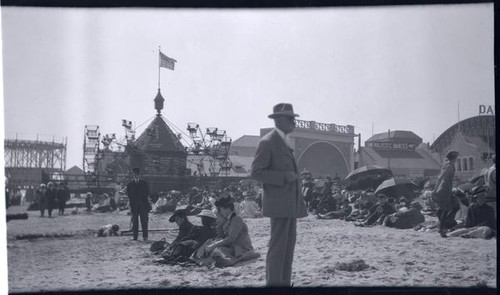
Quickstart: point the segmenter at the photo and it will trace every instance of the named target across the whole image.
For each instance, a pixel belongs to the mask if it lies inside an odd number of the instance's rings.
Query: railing
[[[296,118],[295,123],[297,129],[331,133],[346,134],[353,134],[354,136],[354,126],[350,125],[345,126],[341,125],[332,124],[316,122],[315,121],[311,121],[297,120]]]

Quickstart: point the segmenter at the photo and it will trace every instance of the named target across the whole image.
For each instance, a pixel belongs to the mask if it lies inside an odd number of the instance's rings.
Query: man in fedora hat
[[[295,129],[295,117],[299,115],[294,114],[292,104],[280,103],[273,107],[273,113],[268,117],[274,119],[276,128],[264,136],[260,140],[252,166],[251,177],[263,183],[263,198],[262,202],[263,216],[271,218],[271,234],[266,261],[266,286],[290,286],[294,251],[296,240],[296,219],[308,216],[300,188],[300,179],[292,149],[289,144],[288,135]]]
[[[141,172],[139,168],[132,168],[132,175],[133,179],[128,183],[127,188],[127,194],[128,194],[132,217],[132,223],[133,239],[137,240],[138,236],[139,218],[141,223],[142,229],[142,235],[144,240],[147,240],[148,236],[148,213],[150,209],[149,200],[148,201],[149,193],[149,187],[148,183],[140,178],[140,174]]]

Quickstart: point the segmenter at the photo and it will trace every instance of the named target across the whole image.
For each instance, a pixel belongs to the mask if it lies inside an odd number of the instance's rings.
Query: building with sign
[[[411,131],[394,130],[389,132],[377,134],[365,141],[365,146],[360,148],[358,155],[358,166],[373,165],[377,165],[390,168],[395,176],[402,176],[414,179],[418,179],[438,175],[441,167],[439,157],[430,150],[427,144],[423,143],[421,138]]]
[[[446,153],[452,150],[459,152],[459,156],[456,162],[456,170],[455,175],[457,179],[462,182],[467,180],[480,174],[483,169],[492,166],[492,155],[495,153],[496,143],[495,115],[480,115],[465,119],[451,126],[438,137],[431,146],[432,151],[438,154],[440,159],[444,159]]]
[[[350,125],[339,125],[331,123],[323,123],[312,121],[296,120],[296,129],[289,135],[291,145],[297,162],[298,170],[302,171],[305,169],[311,172],[312,176],[316,178],[328,176],[343,178],[349,174],[354,168],[354,138],[358,136],[354,130],[354,126]],[[263,128],[260,133],[262,137],[274,128]]]
[[[290,141],[296,159],[299,171],[308,170],[315,178],[329,176],[333,177],[337,176],[343,178],[354,169],[354,138],[358,136],[354,132],[354,126],[323,123],[312,121],[296,120],[296,128],[290,135]],[[233,165],[231,170],[228,176],[249,177],[251,172],[251,166],[261,137],[270,132],[274,128],[262,128],[260,131],[260,136],[249,135],[245,135],[234,141],[229,152],[229,157]]]

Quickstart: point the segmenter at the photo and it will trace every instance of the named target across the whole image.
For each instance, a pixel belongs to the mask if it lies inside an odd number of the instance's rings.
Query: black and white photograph
[[[23,293],[100,291],[244,288],[367,288],[444,288],[479,289],[491,295],[497,290],[497,241],[494,16],[494,3],[267,8],[38,7],[1,6],[5,200],[0,210],[7,217],[0,242],[4,288],[9,294]]]

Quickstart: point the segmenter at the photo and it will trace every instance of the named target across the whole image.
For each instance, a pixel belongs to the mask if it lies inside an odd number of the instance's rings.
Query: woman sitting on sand
[[[173,264],[181,262],[187,262],[194,251],[202,245],[208,240],[216,237],[217,233],[215,227],[217,217],[211,210],[202,210],[197,216],[201,218],[202,226],[193,226],[188,234],[176,242],[171,244],[166,252],[163,253],[164,263],[169,263]]]
[[[227,266],[232,266],[238,262],[260,257],[258,253],[255,252],[249,235],[248,228],[242,218],[235,213],[233,200],[229,197],[220,199],[215,203],[217,209],[218,215],[217,233],[219,238],[214,241],[210,239],[203,251],[202,256],[208,255],[215,261],[215,265],[220,267]],[[200,256],[199,252],[196,256]]]
[[[478,238],[489,239],[496,235],[496,220],[494,214],[494,209],[486,204],[486,195],[487,191],[485,187],[482,186],[475,189],[473,193],[473,200],[474,202],[468,209],[463,228],[457,229],[448,234],[449,236],[469,238]]]
[[[94,205],[93,209],[95,212],[102,213],[110,212],[111,210],[111,205],[110,198],[108,194],[104,193],[101,197],[99,203],[95,205]]]
[[[259,208],[257,203],[255,201],[252,196],[246,195],[246,192],[243,193],[244,197],[244,201],[240,204],[241,208],[241,212],[240,216],[244,218],[257,218],[262,217],[262,213]]]

